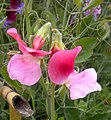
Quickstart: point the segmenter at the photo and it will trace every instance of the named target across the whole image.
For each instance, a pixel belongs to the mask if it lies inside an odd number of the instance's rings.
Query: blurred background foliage
[[[23,14],[17,14],[17,20],[5,29],[2,27],[4,22],[6,19],[6,10],[9,6],[9,0],[0,0],[0,74],[0,80],[4,81],[5,84],[7,84],[17,91],[27,99],[30,103],[35,112],[31,117],[22,119],[27,120],[47,120],[46,106],[45,102],[51,102],[47,101],[43,90],[42,89],[42,82],[38,83],[31,87],[24,86],[16,81],[12,82],[8,75],[6,70],[7,60],[7,53],[11,50],[18,50],[17,44],[18,43],[6,34],[6,30],[11,27],[16,27],[21,36],[25,42],[30,38],[30,35],[34,35],[41,26],[50,21],[52,24],[52,28],[57,28],[62,34],[62,39],[67,49],[71,49],[78,45],[82,45],[83,49],[81,53],[77,58],[75,62],[75,68],[77,65],[80,69],[80,71],[86,68],[93,67],[95,68],[98,74],[98,81],[102,86],[102,91],[98,92],[92,93],[83,99],[73,101],[69,100],[68,95],[67,97],[68,92],[65,87],[62,87],[60,92],[57,91],[55,94],[56,104],[56,112],[58,120],[111,120],[111,22],[111,4],[110,0],[93,0],[92,4],[86,9],[90,9],[96,6],[101,5],[102,11],[97,20],[95,21],[91,12],[88,16],[84,15],[83,7],[85,1],[81,0],[22,0],[25,4]],[[0,97],[0,120],[8,120],[9,118],[8,104],[4,101],[2,97]],[[45,80],[47,88],[46,89],[50,88],[50,84],[47,80],[46,74],[44,73],[41,79]],[[49,92],[49,98],[50,96],[50,90]]]

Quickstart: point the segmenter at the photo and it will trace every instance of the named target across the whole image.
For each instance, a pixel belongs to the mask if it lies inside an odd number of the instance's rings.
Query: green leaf
[[[87,118],[85,119],[88,120],[108,120],[108,114],[106,113],[100,113],[96,114],[92,116],[91,115]]]
[[[83,4],[83,0],[73,0],[74,4],[75,3],[79,10],[81,10],[82,4]]]
[[[4,109],[4,108],[6,104],[6,102],[3,97],[0,97],[0,108],[3,109]]]
[[[61,103],[62,105],[65,101],[66,95],[70,92],[68,90],[65,86],[61,86],[61,87],[59,91]]]
[[[1,70],[1,74],[4,79],[4,83],[5,82],[9,85],[17,89],[21,90],[22,89],[22,85],[17,81],[13,80],[10,79],[7,71],[6,66],[3,66]]]
[[[103,0],[91,0],[89,4],[83,11],[91,9],[101,4]]]
[[[80,116],[78,115],[80,115],[80,111],[77,109],[72,108],[68,108],[66,109],[65,107],[64,112],[65,120],[80,120]]]
[[[75,44],[77,46],[82,46],[82,50],[76,59],[75,63],[79,63],[84,62],[93,54],[93,50],[97,42],[97,38],[93,37],[86,37],[82,38],[76,41]]]
[[[35,110],[35,100],[36,90],[29,87],[26,87],[26,89],[28,92],[30,96],[32,103],[33,110]]]
[[[80,36],[81,37],[81,36],[86,36],[87,32],[89,32],[90,29],[88,28],[91,24],[93,24],[93,17],[92,14],[89,15],[82,18],[82,20],[80,22],[78,22],[78,24],[77,24],[77,28],[76,28],[76,36]],[[92,28],[94,28],[94,26],[91,26]],[[80,36],[80,35],[82,35]]]
[[[79,104],[76,106],[80,109],[83,110],[83,111],[87,109],[87,103],[85,101],[81,100],[80,100]]]
[[[58,120],[64,120],[64,119],[63,115],[62,117],[59,117]]]

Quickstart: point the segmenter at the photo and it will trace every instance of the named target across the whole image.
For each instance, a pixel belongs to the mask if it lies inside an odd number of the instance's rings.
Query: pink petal
[[[22,84],[30,86],[36,83],[37,83],[41,76],[41,72],[40,65],[39,66],[40,61],[35,57],[34,57],[29,54],[25,55],[17,54],[13,56],[9,62],[7,68],[7,70],[11,79],[13,80],[17,80]]]
[[[64,84],[67,80],[68,77],[71,72],[73,72],[74,68],[74,60],[78,54],[81,50],[81,47],[79,46],[77,47],[72,50],[61,50],[57,52],[53,55],[49,61],[48,66],[48,72],[50,80],[56,84]]]
[[[17,33],[17,32],[16,28],[9,28],[7,31],[7,32],[10,36],[10,33]]]
[[[48,52],[40,50],[36,50],[32,48],[27,47],[27,46],[22,40],[19,34],[18,34],[16,29],[15,28],[11,28],[7,30],[7,33],[15,39],[17,40],[19,47],[19,48],[22,52],[22,53],[26,54],[29,53],[34,56],[38,57],[42,57],[46,55],[51,53],[52,52]],[[39,45],[38,47],[40,47]],[[38,42],[38,44],[39,44],[39,43]]]
[[[36,35],[33,41],[33,48],[37,50],[38,48],[38,50],[41,49],[44,44],[45,40],[43,40],[40,36]]]
[[[42,57],[51,53],[52,52],[49,52],[41,50],[36,50],[32,48],[26,47],[23,48],[27,51],[27,52],[33,56],[38,57]]]
[[[22,41],[22,40],[20,36],[17,32],[16,28],[11,28],[7,30],[7,33],[11,36],[16,40],[17,40],[19,47],[19,48],[23,53],[27,53],[27,52],[24,47],[28,46]]]
[[[97,74],[95,70],[96,69],[90,68],[88,69],[87,69],[81,72],[82,73],[76,73],[78,74],[72,73],[72,74],[69,79],[70,79],[70,83],[69,88],[70,92],[70,96],[72,100],[82,98],[86,96],[88,94],[95,91],[100,91],[101,89],[101,87],[99,83],[97,83]]]

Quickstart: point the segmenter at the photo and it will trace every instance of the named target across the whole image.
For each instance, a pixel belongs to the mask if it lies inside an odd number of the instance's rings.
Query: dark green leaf
[[[90,115],[87,119],[86,117],[86,120],[108,120],[108,114],[106,113],[102,113],[100,114],[99,112],[98,114],[91,116]]]
[[[78,109],[70,108],[65,108],[64,111],[64,115],[66,120],[80,120],[80,111]]]
[[[6,103],[3,97],[0,97],[0,108],[3,109],[5,107]]]
[[[93,50],[97,42],[97,39],[93,37],[86,37],[82,38],[76,41],[75,44],[77,46],[82,46],[82,50],[76,59],[75,63],[80,63],[85,61],[93,54]]]

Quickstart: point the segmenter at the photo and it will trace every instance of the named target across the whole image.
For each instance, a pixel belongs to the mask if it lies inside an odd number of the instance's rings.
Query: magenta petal
[[[32,48],[27,47],[27,46],[22,40],[19,34],[18,34],[16,29],[15,28],[11,28],[7,30],[7,33],[11,36],[16,40],[17,40],[19,47],[19,48],[22,52],[22,53],[26,54],[29,53],[34,56],[38,57],[42,57],[48,54],[50,54],[50,52],[48,52],[40,50],[36,50]]]
[[[30,55],[31,54],[23,55],[17,54],[13,56],[9,62],[7,68],[7,70],[11,79],[13,80],[17,80],[22,84],[30,86],[36,83],[37,83],[41,76],[41,71],[39,63],[40,62],[37,58]]]
[[[40,37],[41,36],[36,35],[33,41],[33,48],[37,50],[41,49],[44,44],[45,41]]]
[[[11,23],[15,21],[16,19],[16,12],[14,11],[10,11],[12,10],[8,11],[8,9],[6,12],[7,20],[10,24]]]
[[[56,84],[63,84],[68,81],[67,80],[67,79],[70,73],[74,71],[74,60],[78,54],[81,50],[81,47],[79,46],[77,47],[72,50],[61,50],[57,52],[53,55],[49,61],[48,66],[48,71],[49,77],[52,82]]]
[[[28,53],[25,48],[26,46],[26,45],[22,40],[20,36],[17,32],[16,28],[11,28],[7,30],[7,34],[8,34],[14,38],[16,40],[17,40],[19,47],[20,50],[24,53]]]
[[[41,50],[36,50],[32,48],[26,47],[23,48],[27,51],[27,52],[33,56],[38,57],[44,57],[46,55],[50,54],[52,52],[49,52]]]
[[[10,0],[10,8],[12,9],[16,9],[20,6],[21,2],[21,0]]]
[[[97,83],[97,74],[95,70],[96,69],[90,68],[88,69],[87,69],[81,72],[82,73],[76,73],[78,74],[72,73],[72,74],[69,79],[70,79],[69,88],[70,92],[70,96],[72,100],[73,100],[85,97],[86,95],[92,92],[96,91],[100,91],[101,89],[101,87],[99,83]]]

